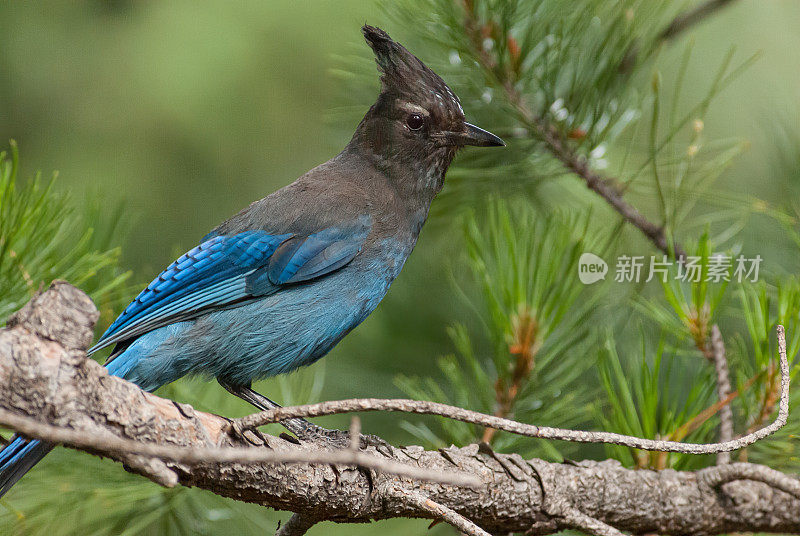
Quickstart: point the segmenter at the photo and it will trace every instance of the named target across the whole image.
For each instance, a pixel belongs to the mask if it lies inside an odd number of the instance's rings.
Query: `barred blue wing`
[[[351,261],[360,251],[371,227],[371,218],[363,217],[346,224],[327,228],[307,236],[288,234],[273,235],[263,231],[250,231],[228,236],[212,236],[174,262],[146,287],[112,324],[89,353],[116,343],[128,341],[145,333],[172,323],[191,319],[214,310],[237,306],[254,299],[278,292],[282,286],[310,280],[337,270]]]
[[[367,215],[349,224],[328,228],[305,238],[292,238],[281,244],[272,258],[267,270],[268,279],[274,284],[279,285],[310,280],[341,267],[348,262],[357,254],[371,227],[371,220]]]

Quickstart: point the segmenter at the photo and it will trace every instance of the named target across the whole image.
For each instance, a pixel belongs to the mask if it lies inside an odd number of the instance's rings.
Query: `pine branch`
[[[464,23],[464,30],[471,44],[473,54],[484,70],[497,81],[502,88],[508,101],[514,108],[525,125],[532,130],[543,143],[547,150],[567,169],[582,179],[588,188],[596,193],[602,198],[629,223],[638,229],[661,251],[678,259],[686,257],[684,249],[676,243],[670,247],[663,225],[659,225],[649,220],[635,207],[624,199],[624,191],[618,186],[622,181],[601,174],[591,169],[586,159],[575,151],[568,138],[552,125],[534,114],[526,103],[522,94],[516,89],[511,73],[501,68],[494,59],[483,47],[483,41],[478,21],[468,7]]]
[[[169,471],[181,485],[200,487],[228,497],[297,512],[281,534],[301,534],[317,521],[358,522],[396,517],[439,518],[471,534],[519,532],[546,534],[569,528],[617,536],[619,531],[712,534],[738,531],[800,533],[800,480],[756,464],[730,464],[692,472],[630,471],[613,461],[560,464],[496,453],[485,445],[425,451],[420,447],[388,448],[385,460],[432,474],[458,471],[480,479],[479,487],[467,487],[357,468],[361,460],[336,458],[335,454],[377,457],[377,451],[329,451],[308,443],[297,445],[282,438],[236,431],[228,419],[181,406],[144,392],[129,382],[108,376],[104,369],[84,355],[97,314],[89,299],[71,286],[58,282],[15,315],[0,333],[0,409],[7,424],[18,425],[33,437],[84,444],[85,450],[112,458],[156,482],[165,483],[158,473]],[[333,413],[318,405],[285,409],[295,415]],[[786,372],[785,339],[781,328],[778,333],[781,372]],[[483,415],[480,422],[495,425],[531,426]],[[302,462],[294,453],[303,453],[310,462],[332,461],[336,466]],[[779,418],[784,419],[787,407],[782,397]],[[337,401],[332,408],[339,411],[347,405]],[[299,463],[277,463],[290,457]],[[407,405],[414,401],[382,401]],[[139,446],[128,451],[129,441]],[[377,405],[361,401],[360,407]]]

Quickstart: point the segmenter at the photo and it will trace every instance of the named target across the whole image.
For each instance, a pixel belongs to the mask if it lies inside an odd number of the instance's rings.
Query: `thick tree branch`
[[[496,453],[476,445],[427,452],[420,447],[389,448],[386,460],[431,472],[462,472],[481,479],[481,486],[475,488],[439,483],[359,468],[351,464],[263,463],[265,453],[274,453],[276,459],[302,451],[310,461],[321,454],[352,453],[352,449],[325,451],[312,444],[296,445],[279,437],[234,432],[229,420],[159,398],[117,378],[109,377],[104,369],[84,355],[96,313],[89,299],[72,287],[58,283],[14,316],[0,333],[0,407],[4,414],[41,422],[65,435],[61,439],[93,438],[96,447],[85,449],[121,462],[133,470],[159,482],[151,468],[156,465],[172,473],[179,484],[204,488],[223,496],[299,513],[285,526],[283,534],[302,534],[314,521],[358,522],[395,517],[437,518],[472,530],[474,534],[520,532],[547,534],[571,527],[599,534],[637,533],[714,534],[739,531],[800,533],[800,507],[796,478],[753,464],[731,464],[694,472],[627,470],[615,461],[556,464]],[[129,451],[127,442],[107,451],[100,447],[111,438],[145,444]],[[237,456],[252,450],[252,456],[226,458],[232,446]],[[184,453],[192,450],[210,455],[192,457]],[[378,457],[373,448],[359,453]],[[169,451],[146,450],[165,446]]]
[[[278,451],[245,447],[186,447],[145,443],[109,434],[88,436],[81,431],[47,424],[33,418],[18,415],[0,408],[0,424],[13,429],[24,435],[52,443],[65,444],[84,450],[128,456],[134,455],[150,457],[172,462],[191,465],[210,462],[217,463],[235,462],[247,464],[304,463],[350,465],[407,478],[459,486],[476,487],[480,485],[480,480],[471,475],[454,472],[437,472],[387,460],[353,449],[311,451],[298,449]],[[176,479],[162,474],[162,485],[173,485],[177,483]]]

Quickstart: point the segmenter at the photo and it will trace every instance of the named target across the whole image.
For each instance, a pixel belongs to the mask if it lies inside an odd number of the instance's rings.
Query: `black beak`
[[[465,123],[467,131],[463,143],[467,145],[490,147],[495,146],[505,146],[506,144],[502,139],[488,131],[478,127],[469,123]]]
[[[454,132],[448,133],[451,140],[457,145],[466,145],[486,147],[503,146],[507,145],[502,139],[488,131],[469,123],[465,123],[465,132],[458,133]]]
[[[444,139],[446,145],[464,146],[468,145],[485,147],[502,146],[506,145],[504,141],[494,134],[469,123],[464,123],[465,127],[464,131],[458,132],[454,131],[442,132],[441,135]]]

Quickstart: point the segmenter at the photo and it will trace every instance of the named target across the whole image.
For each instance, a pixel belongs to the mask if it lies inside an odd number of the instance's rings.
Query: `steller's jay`
[[[383,84],[377,100],[359,124],[352,139],[340,154],[305,174],[291,184],[254,203],[207,234],[198,246],[179,258],[146,287],[105,332],[89,353],[114,344],[114,349],[105,365],[109,373],[133,382],[148,392],[194,372],[214,376],[227,390],[265,411],[278,405],[249,388],[253,380],[294,370],[317,361],[376,308],[412,251],[435,195],[442,189],[445,174],[458,149],[466,145],[504,146],[499,137],[466,122],[459,100],[439,76],[380,29],[366,25],[361,29],[375,55]],[[48,452],[54,445],[17,436],[0,453],[0,497]],[[341,441],[340,430],[329,431],[301,419],[289,419],[282,424],[301,439]]]

